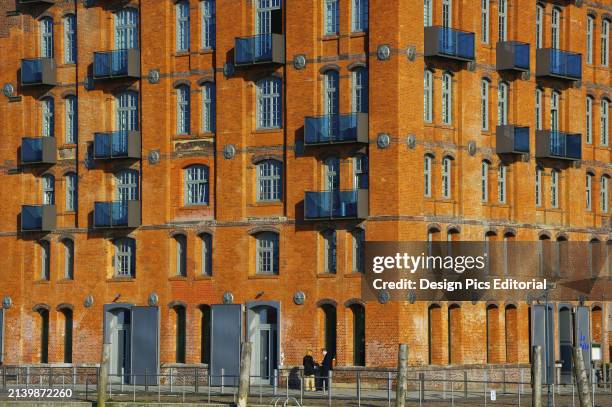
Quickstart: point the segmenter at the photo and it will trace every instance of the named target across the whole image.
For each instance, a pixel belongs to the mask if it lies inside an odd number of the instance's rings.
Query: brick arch
[[[263,232],[270,232],[280,234],[280,230],[277,227],[269,225],[263,225],[261,226],[256,226],[250,229],[249,229],[247,233],[252,236],[256,235]]]
[[[282,163],[284,161],[282,155],[266,154],[262,154],[260,155],[256,155],[252,156],[251,160],[252,164],[257,164],[263,161],[269,160],[273,160],[278,161]]]
[[[181,300],[174,300],[169,303],[168,304],[168,308],[171,309],[178,307],[185,307],[183,308],[187,309],[187,303]]]
[[[191,82],[185,79],[178,79],[173,82],[172,85],[173,88],[176,89],[180,86],[187,85],[185,86],[191,87]]]
[[[317,301],[315,305],[318,307],[320,307],[324,305],[330,305],[336,307],[338,306],[338,302],[330,298],[326,298],[318,301]]]
[[[367,66],[366,62],[362,61],[355,61],[348,65],[347,68],[350,72],[351,71],[361,68],[366,68],[367,70]]]
[[[354,305],[360,305],[364,307],[366,306],[366,303],[360,298],[352,298],[344,302],[344,307],[349,308]]]
[[[329,71],[335,71],[339,73],[341,69],[339,65],[333,64],[326,64],[319,69],[320,74],[323,75]]]
[[[519,323],[518,307],[516,303],[511,302],[504,305],[504,324],[505,330],[504,334],[505,340],[505,363],[518,363],[519,359],[518,341],[519,335],[518,327]]]
[[[46,311],[50,311],[50,309],[51,309],[49,305],[45,303],[38,303],[31,309],[35,312],[39,312],[44,310]]]
[[[174,238],[180,236],[188,237],[188,233],[186,230],[182,229],[177,229],[169,232],[168,235],[169,237]]]
[[[196,81],[196,84],[201,87],[202,86],[206,84],[215,84],[215,82],[214,77],[210,76],[206,76],[201,78]]]
[[[73,311],[74,310],[74,306],[72,304],[66,303],[61,303],[56,307],[56,311],[69,310]]]
[[[200,237],[205,234],[207,234],[214,237],[215,229],[210,227],[204,226],[201,227],[199,227],[196,231],[196,235]]]

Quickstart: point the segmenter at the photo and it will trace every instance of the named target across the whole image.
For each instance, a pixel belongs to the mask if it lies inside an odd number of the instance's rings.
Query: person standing
[[[323,348],[322,352],[323,358],[321,364],[321,368],[322,386],[323,390],[328,389],[329,385],[329,372],[333,369],[333,365],[334,355],[330,352]]]
[[[308,391],[315,391],[315,363],[312,354],[311,350],[307,350],[306,354],[303,359],[304,377],[305,378],[304,382],[305,390]]]

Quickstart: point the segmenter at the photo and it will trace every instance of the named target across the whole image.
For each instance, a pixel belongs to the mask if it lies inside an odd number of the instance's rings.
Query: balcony
[[[496,49],[496,69],[499,71],[529,71],[530,67],[530,48],[529,44],[516,41],[509,41],[505,42],[498,42]]]
[[[117,50],[101,52],[94,52],[93,75],[94,79],[98,80],[122,78],[132,78],[136,79],[140,78],[140,51],[137,49],[125,49],[121,50]]]
[[[339,190],[315,192],[305,192],[304,207],[304,219],[366,219],[369,213],[368,189],[359,189],[357,190]]]
[[[141,140],[139,131],[119,131],[99,133],[94,133],[93,154],[94,159],[106,160],[127,158],[130,159],[137,159],[141,158]]]
[[[35,138],[26,137],[22,138],[21,151],[21,164],[56,164],[56,139],[53,137],[43,137]]]
[[[52,86],[56,85],[56,65],[53,58],[35,58],[31,59],[21,59],[21,86],[39,86],[41,85]]]
[[[17,5],[44,5],[42,4],[50,5],[55,4],[55,0],[16,0]]]
[[[582,65],[582,59],[581,54],[549,48],[536,50],[536,77],[546,77],[563,80],[576,81],[581,79],[582,75],[581,71]]]
[[[245,66],[261,64],[285,64],[285,40],[283,34],[261,34],[248,37],[240,37],[235,39],[234,62],[236,66]]]
[[[141,216],[140,201],[136,200],[131,200],[127,201],[99,202],[94,202],[94,212],[93,216],[94,222],[94,228],[135,228],[141,225]]]
[[[344,144],[349,143],[369,143],[368,128],[368,113],[348,113],[350,114],[328,115],[313,117],[306,117],[304,127],[304,145],[310,145]]]
[[[566,160],[581,160],[581,134],[566,133],[557,131],[545,130],[538,130],[536,133],[536,158],[546,158]]]
[[[530,150],[529,145],[529,127],[524,127],[512,125],[502,125],[496,127],[496,153],[501,154],[529,154]]]
[[[33,231],[50,232],[54,230],[56,226],[56,205],[23,205],[21,212],[21,231]]]
[[[425,28],[425,49],[424,53],[425,57],[438,57],[462,61],[471,61],[475,60],[474,40],[474,33],[457,30],[451,28],[439,26],[430,26]]]

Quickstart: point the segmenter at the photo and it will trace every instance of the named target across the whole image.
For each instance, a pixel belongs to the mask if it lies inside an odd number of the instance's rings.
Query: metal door
[[[576,308],[575,321],[575,344],[582,350],[584,363],[587,373],[590,377],[591,367],[591,346],[590,323],[590,311],[589,307],[583,306],[579,306]]]
[[[537,304],[532,307],[532,325],[531,339],[532,347],[537,346],[541,346],[542,362],[542,383],[547,384],[549,379],[553,384],[554,361],[554,316],[552,306],[548,304],[548,311],[547,313],[545,305]],[[530,351],[533,352],[533,347]]]
[[[560,353],[559,358],[562,362],[560,379],[562,384],[569,384],[572,380],[572,369],[573,365],[572,358],[572,349],[573,345],[572,336],[572,317],[571,308],[564,306],[559,310],[558,329],[559,345]]]
[[[159,312],[157,307],[143,306],[136,306],[132,308],[132,326],[131,345],[132,353],[132,370],[136,385],[153,384],[157,383],[157,378],[159,363]]]
[[[222,384],[232,386],[237,385],[239,376],[241,343],[242,335],[242,306],[239,304],[219,304],[211,306],[211,361],[210,365],[211,381],[211,386],[219,386]]]

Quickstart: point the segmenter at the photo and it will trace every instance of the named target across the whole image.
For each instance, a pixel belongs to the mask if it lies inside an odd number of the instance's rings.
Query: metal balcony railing
[[[54,137],[37,137],[39,138],[23,137],[21,145],[21,162],[24,164],[54,164],[56,161],[56,141]]]
[[[536,132],[536,158],[549,158],[571,160],[581,160],[581,134],[560,132],[560,131],[542,130]]]
[[[21,231],[44,231],[49,232],[56,228],[56,209],[55,205],[23,205],[21,212]]]
[[[130,200],[126,201],[96,202],[95,201],[93,219],[95,228],[135,227],[140,226],[140,201],[136,200]]]
[[[140,158],[140,139],[138,131],[121,130],[119,131],[95,133],[94,136],[94,150],[93,148],[94,159],[136,158]]]
[[[140,51],[137,49],[122,49],[120,50],[97,52],[94,53],[93,75],[95,79],[128,78],[126,77],[136,78],[140,78]]]
[[[530,153],[529,138],[529,127],[510,125],[502,125],[496,127],[496,153],[501,154],[507,153],[526,154]]]
[[[464,61],[471,61],[475,59],[474,37],[474,33],[463,31],[441,26],[430,26],[425,28],[425,57],[435,56],[456,59]]]
[[[21,83],[23,86],[44,85],[52,86],[56,84],[56,66],[53,58],[33,58],[29,59],[22,59],[21,64]]]
[[[368,113],[350,113],[348,114],[327,115],[312,117],[306,117],[304,127],[304,141],[306,145],[345,143],[359,142],[368,143]]]
[[[530,67],[530,46],[526,43],[515,41],[497,42],[496,53],[496,66],[497,70],[506,70],[529,71]]]
[[[537,65],[536,63],[536,76],[550,77],[569,80],[580,80],[582,76],[582,58],[581,54],[552,48],[538,49],[536,52]]]
[[[305,192],[304,207],[304,213],[305,219],[319,219],[326,218],[330,219],[353,218],[362,219],[368,216],[368,189],[356,189],[354,190],[334,190],[314,192]]]
[[[255,36],[243,37],[239,37],[235,39],[235,50],[234,61],[236,65],[247,65],[267,63],[285,63],[285,55],[284,38],[282,34],[260,34]]]

